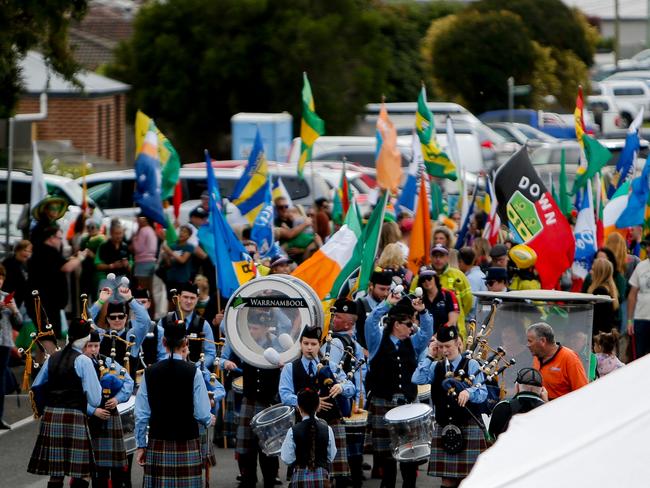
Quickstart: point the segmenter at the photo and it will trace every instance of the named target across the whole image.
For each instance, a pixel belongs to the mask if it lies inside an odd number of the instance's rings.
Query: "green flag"
[[[389,193],[384,189],[363,231],[361,241],[363,244],[363,248],[361,260],[361,267],[359,275],[358,290],[366,290],[374,267],[375,259],[379,243],[386,205],[389,197]]]
[[[431,194],[431,217],[433,220],[437,220],[441,214],[448,214],[448,209],[445,204],[442,193],[442,191],[438,183],[432,180],[430,184]]]
[[[346,174],[345,162],[342,166],[342,171],[340,181],[339,188],[335,190],[332,205],[332,221],[338,225],[342,225],[350,206],[353,201],[353,196]]]
[[[168,156],[164,162],[161,158],[161,197],[163,201],[173,197],[180,174],[181,161],[177,152],[169,140],[165,136],[162,142],[163,150],[159,149],[160,156]]]
[[[350,208],[345,218],[344,224],[354,232],[358,239],[352,257],[340,272],[333,285],[328,297],[334,299],[338,298],[340,291],[348,279],[360,266],[363,251],[362,224],[358,207],[354,203]]]
[[[559,206],[560,210],[565,217],[569,217],[571,210],[571,204],[568,191],[566,170],[565,155],[565,150],[564,147],[561,151],[561,155],[560,166],[561,164],[559,179],[559,200],[556,199],[556,202]]]
[[[316,113],[314,100],[310,84],[306,73],[303,73],[302,108],[302,116],[300,133],[301,143],[300,157],[298,163],[298,176],[303,176],[304,167],[307,161],[311,160],[311,153],[313,145],[317,138],[325,133],[325,126],[324,122]]]
[[[585,187],[588,181],[594,176],[602,170],[612,156],[609,150],[594,138],[585,134],[581,137],[587,162],[586,168],[583,166],[579,167],[575,178],[573,188],[571,193],[575,195],[578,190]]]

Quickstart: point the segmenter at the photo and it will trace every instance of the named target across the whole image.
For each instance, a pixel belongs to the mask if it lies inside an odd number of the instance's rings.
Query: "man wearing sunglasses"
[[[490,267],[487,271],[485,281],[488,291],[493,292],[503,292],[508,291],[508,279],[507,270],[502,267]]]
[[[417,396],[417,387],[410,380],[416,368],[419,355],[426,349],[433,334],[433,319],[420,298],[402,297],[398,294],[390,293],[386,300],[376,307],[367,318],[364,331],[369,355],[369,370],[366,381],[369,399],[368,407],[369,415],[369,424],[372,430],[373,453],[377,454],[382,470],[382,487],[395,488],[397,467],[390,448],[390,437],[384,417],[389,410],[397,406],[414,402]],[[408,488],[415,487],[417,468],[417,463],[399,463],[403,481],[402,486]],[[412,329],[417,311],[420,328],[414,334]],[[383,330],[379,321],[385,316]]]

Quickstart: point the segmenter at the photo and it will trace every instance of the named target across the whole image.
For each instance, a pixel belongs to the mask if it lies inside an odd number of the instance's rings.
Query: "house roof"
[[[47,91],[48,95],[71,96],[102,96],[126,92],[130,89],[129,85],[95,73],[83,70],[77,74],[77,78],[83,87],[82,89],[67,81],[60,75],[47,67],[43,57],[40,53],[30,50],[20,63],[21,75],[23,83],[24,93],[32,95],[38,95],[45,89],[48,72],[50,77]]]

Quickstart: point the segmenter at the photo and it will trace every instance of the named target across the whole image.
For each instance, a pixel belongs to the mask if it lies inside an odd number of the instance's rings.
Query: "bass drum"
[[[255,367],[267,369],[273,369],[293,361],[300,356],[299,337],[305,327],[324,327],[324,314],[319,297],[311,287],[297,278],[287,275],[271,275],[252,280],[241,286],[229,300],[225,310],[225,326],[226,338],[232,349],[242,360]]]

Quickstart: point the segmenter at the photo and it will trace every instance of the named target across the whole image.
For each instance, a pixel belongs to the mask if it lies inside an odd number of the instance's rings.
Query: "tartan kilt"
[[[471,422],[464,426],[460,426],[466,441],[466,447],[460,454],[448,454],[442,447],[441,437],[442,427],[437,424],[432,441],[430,459],[428,467],[428,475],[435,477],[454,478],[465,478],[469,473],[473,467],[479,455],[488,448],[483,432],[475,422]]]
[[[382,398],[372,397],[367,406],[368,410],[368,430],[366,435],[371,437],[372,449],[372,453],[381,456],[392,456],[390,433],[387,424],[384,419],[385,414],[390,410],[398,405],[395,397],[390,401]]]
[[[210,440],[209,435],[210,429],[201,424],[199,424],[200,443],[201,451],[201,458],[204,465],[211,466],[216,466],[216,457],[214,451],[213,444]]]
[[[251,427],[251,423],[252,419],[255,415],[271,405],[257,402],[253,402],[243,397],[239,415],[239,422],[237,432],[236,454],[241,455],[249,454],[257,451],[259,444],[258,439]]]
[[[45,407],[43,416],[41,420],[39,434],[28,465],[27,471],[33,474],[57,477],[86,478],[91,476],[93,461],[93,454],[90,435],[88,430],[87,417],[85,413],[75,409],[63,408]]]
[[[202,466],[201,449],[199,439],[181,440],[174,441],[168,440],[149,439],[149,444],[146,451],[146,457],[144,471],[144,488],[202,488],[203,484],[202,475]]]
[[[225,404],[226,404],[225,412],[223,414],[224,423],[223,432],[226,437],[235,437],[237,433],[239,412],[238,413],[237,404],[241,402],[241,394],[235,393],[232,389],[227,392]]]
[[[103,468],[123,468],[128,466],[121,418],[116,408],[111,413],[110,417],[105,421],[95,417],[89,418],[89,427],[95,462],[96,466]]]
[[[334,435],[337,452],[332,464],[329,475],[333,477],[345,477],[351,475],[348,462],[348,454],[346,438],[345,425],[340,420],[328,425],[332,428],[332,430]]]
[[[330,488],[330,484],[328,472],[324,468],[320,467],[314,470],[310,470],[305,468],[297,468],[293,470],[293,472],[290,483],[290,488]]]

